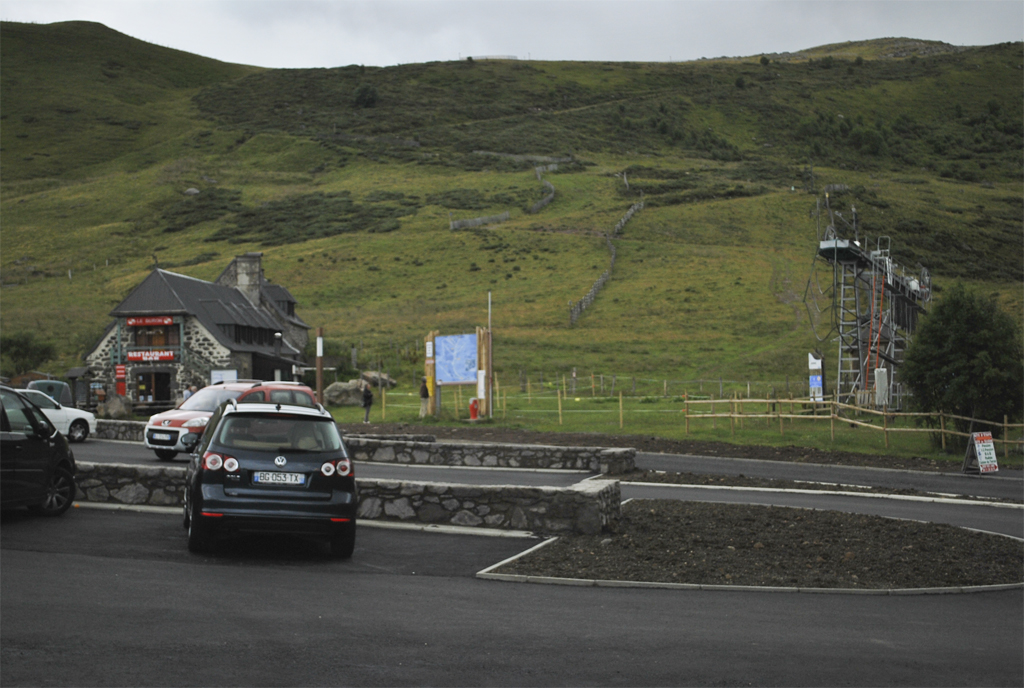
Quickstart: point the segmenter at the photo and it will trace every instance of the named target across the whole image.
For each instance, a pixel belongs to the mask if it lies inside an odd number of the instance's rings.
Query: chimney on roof
[[[249,252],[235,258],[235,285],[253,306],[258,308],[260,304],[260,291],[263,278],[263,272],[261,264],[262,252]]]

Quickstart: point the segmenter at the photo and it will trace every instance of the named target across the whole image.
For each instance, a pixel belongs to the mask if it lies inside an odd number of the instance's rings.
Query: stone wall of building
[[[611,526],[619,520],[621,499],[619,481],[593,480],[569,487],[478,486],[447,483],[357,479],[359,496],[358,517],[365,520],[378,520],[427,525],[442,525],[531,531],[540,534],[578,533],[594,535]],[[142,466],[80,462],[78,468],[79,500],[107,503],[174,507],[183,505],[186,469],[178,466]]]
[[[582,470],[604,474],[621,474],[634,469],[636,450],[629,448],[571,447],[532,445],[488,444],[395,441],[352,437],[346,437],[346,443],[354,460],[387,463],[487,467]]]

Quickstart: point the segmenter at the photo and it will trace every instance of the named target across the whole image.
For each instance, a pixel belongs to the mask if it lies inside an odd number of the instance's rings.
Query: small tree
[[[362,84],[356,89],[354,97],[354,106],[358,108],[371,108],[376,106],[378,95],[376,88],[369,84]]]
[[[942,411],[972,418],[1002,423],[1004,414],[1016,419],[1024,406],[1024,369],[1021,333],[1012,317],[1000,309],[994,300],[981,297],[958,283],[923,317],[899,371],[900,376],[913,393],[913,406],[930,413]],[[957,430],[969,432],[970,421],[956,421]],[[997,437],[1001,429],[986,425]]]
[[[0,336],[0,370],[4,375],[12,377],[36,369],[43,363],[55,357],[55,349],[52,344],[37,339],[33,332],[23,332]]]

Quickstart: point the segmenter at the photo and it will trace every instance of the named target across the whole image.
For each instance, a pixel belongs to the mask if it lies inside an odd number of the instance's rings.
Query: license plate
[[[152,439],[159,440],[168,441],[172,439],[171,435],[167,433],[152,433]]]
[[[290,473],[266,471],[260,471],[253,474],[253,482],[261,484],[290,485],[304,485],[306,475],[299,473]]]

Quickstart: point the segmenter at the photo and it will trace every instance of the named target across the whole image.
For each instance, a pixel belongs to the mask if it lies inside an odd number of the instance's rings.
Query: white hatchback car
[[[93,413],[62,405],[43,392],[31,389],[17,390],[38,407],[52,424],[72,442],[82,442],[91,434],[95,434],[97,426],[96,418]]]

